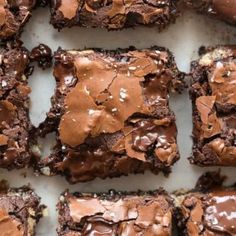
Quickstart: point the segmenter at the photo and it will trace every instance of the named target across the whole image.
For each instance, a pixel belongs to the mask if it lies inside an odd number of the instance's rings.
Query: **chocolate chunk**
[[[236,166],[236,97],[235,91],[236,89],[236,48],[233,46],[220,47],[212,48],[206,48],[204,54],[202,54],[199,60],[192,63],[192,83],[190,92],[193,105],[193,121],[194,125],[193,132],[193,139],[194,143],[193,150],[193,155],[190,159],[191,163],[199,165],[209,165]]]
[[[19,37],[23,27],[30,17],[33,9],[36,5],[36,0],[25,0],[21,1],[17,0],[11,1],[13,0],[0,0],[0,39],[6,40],[7,39],[14,37]]]
[[[177,132],[174,115],[170,110],[168,103],[168,96],[171,88],[183,90],[183,74],[178,71],[171,55],[166,49],[156,47],[151,49],[144,50],[96,51],[92,50],[82,51],[68,51],[58,50],[55,55],[55,61],[54,74],[56,78],[57,86],[55,95],[52,99],[53,105],[46,120],[40,127],[40,133],[56,131],[57,137],[57,143],[51,156],[40,161],[37,168],[42,172],[48,167],[51,174],[63,174],[72,183],[91,180],[97,177],[103,178],[124,175],[131,173],[141,173],[148,169],[155,173],[162,171],[166,173],[170,170],[170,166],[179,158],[179,154],[176,139]]]
[[[0,229],[1,235],[23,236],[27,235],[31,236],[35,235],[35,229],[36,225],[40,219],[43,215],[43,211],[46,206],[40,205],[40,199],[33,190],[28,187],[15,188],[11,188],[1,187],[0,196]]]
[[[215,236],[219,236],[223,235],[232,236],[236,234],[236,191],[234,187],[223,187],[219,184],[222,184],[224,177],[221,177],[217,172],[214,172],[203,175],[205,176],[200,178],[206,183],[206,187],[202,188],[206,191],[202,192],[191,191],[183,195],[181,195],[176,198],[176,202],[178,205],[176,213],[179,228],[181,235],[185,236],[204,235]],[[214,182],[218,184],[210,186],[207,181],[207,177],[209,177],[209,182],[213,183]],[[216,178],[214,181],[212,177]],[[208,185],[208,189],[206,188]]]
[[[82,1],[72,0],[56,0],[51,2],[51,22],[53,26],[59,29],[66,27],[79,26],[105,28],[112,30],[136,26],[137,25],[155,25],[161,30],[171,23],[173,23],[178,15],[177,4],[178,0],[150,1],[143,0],[127,1],[126,2],[119,0],[86,0]]]
[[[31,155],[29,146],[30,138],[29,132],[32,127],[29,118],[29,97],[30,89],[27,80],[27,75],[29,67],[29,52],[24,48],[17,45],[12,45],[8,44],[0,48],[0,167],[9,169],[20,168],[28,166],[31,160]]]
[[[172,228],[172,217],[173,209],[172,200],[163,190],[146,193],[117,193],[113,191],[109,193],[98,194],[83,194],[77,193],[73,194],[66,192],[61,195],[58,205],[59,221],[58,235],[102,235],[106,236],[115,235],[133,235],[137,236],[146,235],[163,235],[170,236]]]
[[[43,44],[38,44],[40,45],[32,49],[30,56],[30,59],[37,62],[39,67],[41,67],[43,69],[50,68],[52,65],[52,52],[50,48],[47,45]]]
[[[185,0],[187,3],[189,5],[197,10],[198,12],[202,13],[207,14],[214,17],[222,20],[234,25],[236,25],[236,4],[235,0],[197,0],[199,1],[193,0]]]

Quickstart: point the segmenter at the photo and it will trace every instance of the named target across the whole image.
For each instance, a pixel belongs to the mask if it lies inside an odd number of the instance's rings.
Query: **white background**
[[[198,48],[203,45],[210,45],[236,43],[236,29],[218,21],[186,11],[177,21],[176,24],[172,25],[162,33],[158,32],[157,28],[149,28],[139,27],[139,28],[113,32],[109,32],[99,29],[89,29],[75,28],[63,30],[59,34],[49,23],[49,13],[48,9],[39,9],[35,11],[22,36],[25,45],[29,50],[40,43],[48,44],[54,51],[60,46],[65,49],[80,49],[92,47],[98,47],[106,49],[114,49],[118,47],[127,47],[131,45],[141,48],[149,47],[153,45],[168,47],[174,53],[179,69],[189,73],[190,61],[197,58]],[[98,179],[91,182],[74,185],[70,185],[61,177],[37,177],[30,171],[22,170],[9,172],[1,169],[0,177],[9,180],[10,184],[17,187],[30,183],[36,191],[42,198],[42,202],[48,206],[49,210],[49,216],[41,220],[37,228],[37,235],[42,236],[52,236],[56,235],[57,217],[55,205],[61,192],[68,188],[72,191],[97,192],[106,191],[110,189],[123,190],[152,190],[162,186],[169,191],[173,191],[179,188],[189,188],[193,187],[197,179],[204,171],[217,168],[201,168],[193,166],[189,164],[187,158],[191,153],[191,131],[192,127],[191,116],[191,104],[187,92],[181,95],[175,95],[171,96],[171,106],[175,113],[177,118],[178,133],[178,142],[181,155],[181,160],[173,167],[173,171],[169,178],[165,178],[162,174],[156,176],[148,172],[144,175],[132,175],[114,179],[100,180]],[[32,101],[31,108],[31,118],[34,125],[38,125],[39,122],[43,121],[50,106],[50,98],[53,93],[55,85],[54,79],[50,70],[43,71],[36,68],[34,73],[30,78],[30,85],[32,89],[31,97]],[[228,183],[236,182],[236,175],[234,168],[222,168],[223,172],[229,176]],[[50,136],[44,143],[49,145],[51,138]],[[26,178],[21,174],[27,173]],[[49,152],[49,149],[44,151]]]

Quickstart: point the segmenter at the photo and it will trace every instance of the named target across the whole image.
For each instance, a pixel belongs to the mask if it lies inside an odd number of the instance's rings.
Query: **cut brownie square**
[[[66,27],[78,26],[87,27],[106,28],[112,30],[132,27],[138,25],[155,25],[161,30],[171,23],[173,23],[178,15],[177,4],[178,0],[163,0],[165,1],[151,0],[146,1],[138,0],[129,1],[115,0],[105,1],[87,0],[83,1],[73,0],[51,0],[51,22],[53,26],[59,29]]]
[[[213,183],[218,177],[216,173],[208,173],[203,176],[205,182],[208,185],[204,187],[204,182],[203,184],[204,189],[208,191],[196,191],[196,189],[183,195],[179,195],[176,200],[178,205],[176,213],[177,213],[177,217],[179,230],[181,236],[231,236],[236,235],[236,191],[235,187],[223,187],[219,185],[213,186],[207,189],[205,188],[210,186],[205,180],[210,177],[209,181]],[[218,182],[222,182],[221,176]],[[214,180],[211,178],[216,178]]]
[[[192,163],[205,166],[206,165],[212,166],[216,165],[231,166],[236,165],[236,81],[236,47],[219,46],[215,48],[207,48],[199,60],[192,63],[192,73],[193,79],[190,93],[191,95],[193,107],[193,139],[194,143],[193,148],[193,155],[190,159]]]
[[[209,15],[211,16],[227,22],[231,24],[236,25],[236,1],[234,0],[185,0],[191,7],[195,8],[198,12]]]
[[[168,51],[162,48],[155,47],[151,49],[143,50],[132,49],[128,50],[106,51],[93,50],[79,51],[65,51],[60,49],[56,52],[54,72],[57,84],[55,95],[52,99],[52,108],[46,120],[40,127],[41,133],[56,131],[57,143],[52,154],[37,164],[42,173],[53,174],[62,174],[72,183],[91,180],[97,177],[104,178],[144,172],[148,168],[154,173],[161,171],[168,173],[172,164],[179,158],[179,154],[176,141],[177,132],[174,114],[170,111],[168,103],[168,93],[171,88],[183,89],[183,74],[178,71],[171,55]]]
[[[0,184],[0,235],[5,236],[31,236],[35,235],[35,227],[39,220],[43,215],[43,211],[46,207],[40,204],[40,198],[36,194],[31,188],[25,186],[20,188],[8,188],[3,181]]]
[[[29,118],[29,99],[28,95],[30,92],[28,85],[27,79],[29,71],[29,52],[18,44],[14,45],[8,44],[0,47],[0,167],[11,169],[24,167],[28,165],[31,159],[31,155],[29,149],[29,131],[31,128],[31,124]]]
[[[140,192],[136,193],[117,193],[111,190],[109,193],[97,194],[84,194],[78,193],[72,194],[66,191],[60,198],[60,202],[58,203],[59,221],[58,235],[61,236],[84,235],[101,235],[105,236],[116,235],[122,235],[126,236],[131,235],[139,236],[144,235],[160,235],[171,236],[172,226],[173,203],[171,198],[162,190],[145,193]]]
[[[22,28],[28,20],[30,18],[32,9],[34,8],[36,4],[36,0],[26,0],[20,1],[4,0],[0,0],[0,39],[8,39],[16,36],[17,37],[21,33],[22,29]]]

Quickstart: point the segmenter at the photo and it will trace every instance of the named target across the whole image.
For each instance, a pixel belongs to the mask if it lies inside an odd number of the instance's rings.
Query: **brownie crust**
[[[3,180],[0,184],[0,229],[1,235],[27,236],[31,236],[35,235],[35,227],[39,220],[43,215],[43,211],[46,207],[40,204],[40,199],[32,189],[26,186],[19,188],[8,188]]]
[[[30,63],[29,56],[29,52],[17,42],[18,43],[8,43],[0,48],[0,167],[10,169],[27,167],[31,160],[30,141],[30,131],[32,127],[29,117],[29,94],[31,90],[28,84],[28,76],[31,71],[29,64]]]
[[[57,83],[55,95],[52,99],[52,108],[48,115],[46,120],[39,128],[41,135],[51,132],[56,131],[57,143],[52,154],[38,163],[37,169],[42,173],[53,174],[62,174],[72,183],[91,180],[95,178],[117,177],[131,173],[141,173],[148,169],[156,174],[160,171],[168,173],[172,164],[179,159],[179,154],[176,139],[177,132],[174,114],[169,110],[168,97],[170,88],[178,90],[183,89],[183,74],[178,71],[171,55],[167,50],[158,47],[145,50],[135,50],[135,49],[111,51],[88,50],[84,51],[68,51],[58,50],[55,55],[54,75]]]
[[[30,18],[32,9],[36,6],[36,0],[10,1],[12,0],[0,0],[0,39],[4,40],[19,36],[22,30],[22,28],[28,20]]]
[[[186,0],[187,4],[194,8],[199,12],[205,14],[206,14],[224,21],[230,24],[236,25],[236,4],[235,0],[190,0]]]
[[[192,85],[190,90],[190,94],[192,99],[193,111],[193,143],[193,155],[190,159],[191,163],[204,166],[236,166],[236,145],[235,141],[236,135],[236,98],[235,94],[236,88],[236,48],[233,46],[220,46],[215,48],[207,48],[202,51],[202,54],[199,60],[192,63]]]
[[[114,191],[110,191],[109,193],[97,194],[85,194],[77,193],[73,194],[66,192],[60,196],[60,201],[57,206],[59,214],[59,223],[58,234],[59,236],[86,235],[102,235],[106,236],[111,235],[127,235],[131,236],[152,235],[162,235],[171,236],[172,224],[173,203],[171,199],[163,190],[145,193],[144,192],[134,193],[118,193]]]
[[[114,30],[141,25],[156,25],[160,29],[164,28],[175,20],[178,15],[177,4],[178,0],[163,0],[165,1],[153,0],[144,1],[142,0],[137,0],[126,2],[119,0],[100,1],[90,0],[79,1],[77,0],[51,0],[51,22],[53,26],[59,29],[66,27],[78,26],[87,27],[106,28],[110,30]]]

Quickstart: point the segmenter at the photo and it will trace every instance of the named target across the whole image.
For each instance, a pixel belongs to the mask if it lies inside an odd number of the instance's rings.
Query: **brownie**
[[[14,236],[31,236],[35,235],[35,227],[39,220],[43,215],[43,211],[46,207],[40,204],[40,199],[34,191],[30,188],[25,186],[20,188],[7,188],[4,182],[0,182],[0,235],[5,236],[9,235]]]
[[[205,14],[206,14],[224,21],[231,24],[236,25],[236,1],[234,0],[190,0],[186,0],[187,4],[194,8],[199,12]]]
[[[178,223],[179,231],[179,235],[184,236],[232,236],[236,235],[236,191],[235,187],[223,187],[219,185],[213,185],[205,191],[196,191],[197,189],[194,190],[182,195],[179,195],[176,199],[177,205],[177,209],[176,214]],[[213,173],[213,174],[210,178],[210,183],[214,180],[211,178],[218,178],[217,173]],[[208,174],[203,177],[205,178],[212,174],[208,173]]]
[[[112,0],[106,1],[98,0],[86,0],[82,1],[74,0],[51,0],[51,23],[56,28],[61,29],[65,27],[79,26],[86,27],[106,28],[110,30],[114,30],[142,25],[156,25],[161,30],[171,23],[173,23],[178,15],[177,4],[179,0],[166,0],[162,1],[156,0],[149,0],[145,1],[141,0],[134,0],[125,2],[121,0]]]
[[[31,159],[31,155],[29,146],[30,142],[30,131],[32,127],[29,118],[29,98],[30,88],[27,81],[28,75],[30,73],[29,60],[29,52],[23,47],[18,44],[9,43],[0,47],[0,167],[11,169],[24,167],[28,165]]]
[[[201,50],[202,54],[199,60],[193,62],[191,67],[192,77],[192,83],[190,93],[192,99],[193,111],[193,155],[190,159],[191,163],[203,166],[236,166],[236,97],[235,93],[236,89],[236,47],[232,46],[219,46],[214,48],[208,48]]]
[[[56,87],[55,94],[52,99],[52,107],[45,122],[39,128],[41,135],[55,131],[57,143],[52,154],[38,163],[37,168],[48,175],[59,174],[64,175],[72,183],[92,180],[97,177],[103,178],[110,177],[116,177],[133,173],[141,173],[148,169],[157,174],[160,170],[166,173],[170,172],[170,166],[180,158],[176,141],[177,132],[174,115],[170,110],[168,102],[170,89],[182,90],[183,86],[183,74],[179,72],[169,51],[162,48],[154,47],[146,50],[138,50],[132,49],[112,51],[93,50],[77,51],[66,51],[59,49],[55,54],[54,75],[56,79]]]
[[[172,223],[173,203],[171,198],[162,190],[145,193],[141,192],[135,193],[125,193],[110,191],[109,193],[95,194],[86,194],[76,193],[72,194],[67,191],[61,195],[60,200],[57,206],[59,214],[59,227],[57,231],[59,236],[70,236],[101,235],[107,236],[114,235],[127,235],[131,236],[152,235],[161,235],[170,236],[172,229]]]
[[[21,1],[17,0],[0,0],[0,39],[8,39],[14,37],[18,37],[22,30],[22,28],[28,20],[30,18],[32,9],[36,6],[36,0],[25,0]]]

